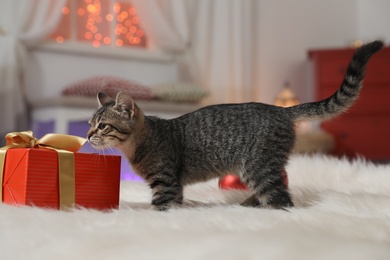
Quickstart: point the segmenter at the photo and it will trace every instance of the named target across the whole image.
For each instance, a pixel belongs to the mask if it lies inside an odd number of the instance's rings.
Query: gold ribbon
[[[43,148],[56,150],[58,154],[58,161],[59,167],[58,171],[59,175],[59,201],[60,209],[63,210],[73,207],[75,202],[75,188],[74,165],[74,152],[78,151],[86,141],[86,139],[76,136],[61,134],[47,134],[40,139],[34,138],[32,131],[26,131],[22,132],[15,132],[9,133],[5,136],[6,140],[6,146],[1,148],[0,149],[0,193],[0,202],[2,202],[3,175],[6,151],[11,148]]]

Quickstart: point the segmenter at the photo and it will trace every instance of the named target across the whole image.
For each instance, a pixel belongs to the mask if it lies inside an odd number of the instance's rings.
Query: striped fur
[[[355,101],[362,84],[366,64],[370,56],[382,47],[382,42],[374,42],[358,49],[352,60],[340,89],[331,97],[323,101],[303,104],[288,109],[260,103],[228,104],[209,106],[171,120],[166,120],[151,116],[145,116],[130,97],[123,93],[118,93],[115,101],[104,94],[100,93],[98,99],[101,106],[90,120],[91,127],[88,133],[88,140],[95,148],[115,147],[121,150],[128,159],[135,171],[148,182],[153,192],[152,205],[156,210],[167,210],[175,203],[181,203],[183,199],[183,186],[223,176],[229,173],[237,174],[253,190],[253,195],[244,202],[244,206],[267,207],[279,209],[293,206],[289,192],[283,184],[282,173],[295,142],[295,121],[305,118],[318,118],[327,119],[342,112]]]

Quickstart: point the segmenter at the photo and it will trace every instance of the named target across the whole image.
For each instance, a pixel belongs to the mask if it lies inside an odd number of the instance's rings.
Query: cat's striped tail
[[[329,119],[347,110],[356,100],[362,87],[363,79],[365,74],[366,66],[370,57],[381,49],[384,44],[380,41],[375,41],[364,45],[358,49],[356,51],[348,67],[343,81],[340,88],[331,96],[324,100],[316,102],[306,103],[287,108],[295,120],[314,118],[323,119],[321,120]]]

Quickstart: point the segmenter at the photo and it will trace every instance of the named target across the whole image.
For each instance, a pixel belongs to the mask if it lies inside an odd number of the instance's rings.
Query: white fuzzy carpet
[[[165,212],[156,212],[149,209],[150,191],[143,183],[122,182],[120,210],[107,213],[84,210],[76,210],[69,213],[26,207],[14,207],[2,204],[0,208],[0,259],[166,259],[390,259],[390,165],[376,165],[359,160],[353,162],[327,157],[317,156],[311,157],[293,156],[287,169],[289,175],[290,187],[296,207],[289,212],[277,210],[244,208],[236,205],[248,196],[242,191],[225,191],[218,189],[216,181],[189,187],[185,190],[186,207]]]

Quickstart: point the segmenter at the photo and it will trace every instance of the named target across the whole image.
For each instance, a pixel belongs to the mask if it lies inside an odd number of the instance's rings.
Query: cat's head
[[[115,100],[103,93],[98,93],[97,97],[99,105],[99,107],[92,117],[89,122],[90,128],[87,134],[88,141],[95,149],[102,149],[110,147],[120,147],[125,142],[131,140],[142,126],[144,121],[144,117],[143,113],[128,94],[120,92],[117,95]]]

